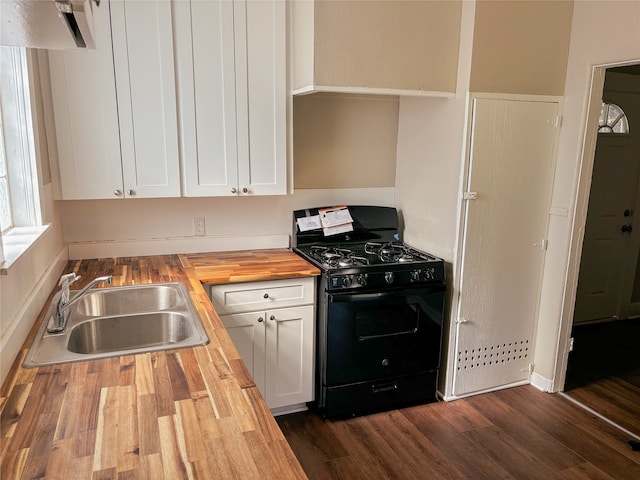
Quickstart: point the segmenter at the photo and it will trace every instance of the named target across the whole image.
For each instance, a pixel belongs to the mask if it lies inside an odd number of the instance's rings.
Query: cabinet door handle
[[[116,196],[120,196],[122,195],[122,191],[118,189],[117,188],[114,192],[115,197]]]
[[[130,196],[134,196],[136,194],[135,190],[131,189],[129,189],[127,193]]]
[[[245,186],[242,190],[242,192],[246,194],[247,192],[248,194],[248,188],[246,187]]]
[[[277,318],[273,315],[271,315],[270,318],[271,321],[273,321]]]
[[[263,317],[259,317],[257,321],[261,323],[262,321],[263,323],[264,319]]]
[[[231,193],[235,194],[237,193],[237,189],[235,187],[231,189]]]

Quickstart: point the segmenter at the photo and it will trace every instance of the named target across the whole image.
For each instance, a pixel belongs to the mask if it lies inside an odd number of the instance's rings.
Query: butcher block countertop
[[[203,323],[210,341],[209,345],[35,368],[22,368],[22,363],[46,311],[46,305],[31,331],[0,392],[0,479],[29,478],[93,479],[102,478],[177,479],[186,478],[209,479],[305,479],[305,475],[205,293],[201,282],[241,281],[301,276],[291,252],[270,250],[265,252],[222,253],[191,255],[166,255],[70,261],[64,273],[75,272],[83,277],[74,287],[81,288],[98,275],[113,275],[113,286],[180,281],[185,283]],[[304,275],[315,275],[314,269],[304,262],[301,266]],[[225,266],[225,259],[237,263],[237,273]],[[218,267],[208,269],[208,259]],[[251,265],[258,265],[252,277]]]
[[[311,276],[316,276],[320,274],[319,270],[294,253],[286,249],[272,249],[248,251],[189,254],[185,255],[193,267],[198,277],[202,283],[215,284],[231,283]]]

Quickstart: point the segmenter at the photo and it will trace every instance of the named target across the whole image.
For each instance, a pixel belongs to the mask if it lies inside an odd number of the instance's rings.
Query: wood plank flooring
[[[626,445],[629,438],[616,429],[559,395],[544,393],[530,386],[523,386],[449,402],[440,402],[343,420],[326,421],[311,411],[276,417],[281,429],[310,479],[399,479],[587,479],[591,480],[604,479],[628,480],[640,478],[640,452],[634,452]]]
[[[574,351],[570,353],[565,387],[565,391],[568,395],[595,410],[640,437],[640,319],[633,319],[574,327],[572,334],[574,338]]]

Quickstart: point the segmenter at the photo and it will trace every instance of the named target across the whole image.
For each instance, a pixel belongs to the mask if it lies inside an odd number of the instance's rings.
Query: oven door
[[[379,292],[359,293],[337,293],[328,295],[327,333],[325,375],[324,381],[326,387],[406,375],[435,370],[439,367],[442,330],[444,294],[446,288],[444,283],[420,287],[391,289]]]

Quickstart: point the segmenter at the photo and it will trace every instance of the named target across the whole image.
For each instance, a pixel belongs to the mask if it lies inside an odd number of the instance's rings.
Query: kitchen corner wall
[[[4,382],[8,372],[40,312],[58,281],[60,275],[67,261],[67,251],[63,246],[61,224],[53,199],[51,184],[41,187],[41,202],[43,206],[43,223],[52,225],[10,268],[6,275],[0,275],[0,383]]]
[[[187,252],[198,252],[288,247],[292,226],[292,211],[297,209],[340,204],[371,204],[389,206],[394,205],[394,187],[361,188],[297,190],[294,194],[282,196],[154,199],[66,201],[61,203],[64,238],[71,258],[90,258]],[[201,237],[193,236],[193,217],[204,217],[206,235]]]

